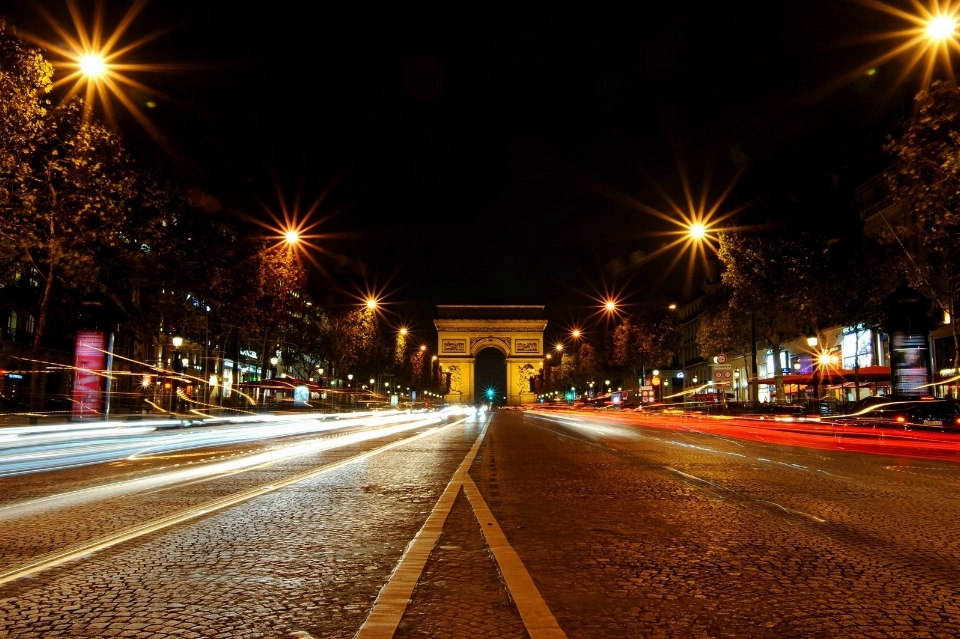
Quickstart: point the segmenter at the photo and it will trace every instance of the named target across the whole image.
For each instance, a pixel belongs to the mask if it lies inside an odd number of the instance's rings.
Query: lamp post
[[[813,402],[815,414],[820,415],[820,394],[819,390],[820,374],[820,357],[815,357],[812,374],[813,389],[814,395]],[[807,344],[811,349],[817,347],[819,342],[818,337],[814,335],[807,337]]]
[[[183,338],[179,336],[174,336],[171,341],[174,348],[171,360],[171,367],[174,373],[179,374],[183,372],[183,355],[180,349],[183,343]],[[178,382],[178,375],[171,375],[171,394],[169,404],[169,412],[176,413],[179,408],[179,403],[177,398]]]
[[[793,368],[796,375],[799,375],[802,366],[798,357],[793,364]],[[799,376],[796,383],[797,395],[797,400],[798,404],[801,400],[800,395],[800,387]]]

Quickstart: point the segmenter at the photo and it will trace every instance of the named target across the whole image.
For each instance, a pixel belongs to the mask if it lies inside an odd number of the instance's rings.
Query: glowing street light
[[[844,83],[863,74],[874,75],[878,66],[891,59],[906,54],[908,58],[897,79],[898,83],[904,80],[913,69],[919,65],[922,69],[922,85],[925,89],[931,82],[939,62],[943,67],[949,80],[955,81],[950,52],[960,52],[960,43],[957,30],[960,7],[954,1],[933,0],[923,3],[919,0],[912,0],[912,11],[905,11],[902,7],[889,5],[879,0],[870,0],[862,3],[872,8],[886,13],[905,23],[888,32],[873,34],[872,40],[885,39],[895,41],[888,49],[859,67],[842,79]]]
[[[615,311],[617,307],[615,301],[611,300],[607,300],[609,301],[606,301],[604,306],[606,311],[611,312]]]
[[[579,329],[575,329],[571,332],[571,336],[575,339],[579,339],[581,335],[581,331]]]
[[[954,36],[956,32],[957,21],[953,16],[943,15],[938,15],[929,20],[926,27],[926,35],[929,39],[937,41],[943,41]]]
[[[401,328],[399,332],[400,335],[402,336],[406,336],[408,332],[409,331],[405,328]]]
[[[97,54],[84,54],[79,57],[77,62],[80,72],[89,79],[96,79],[104,75],[107,71],[107,65],[103,57]]]
[[[284,233],[284,241],[289,245],[293,245],[298,244],[300,240],[300,236],[298,230],[292,229],[288,230]]]
[[[555,350],[558,352],[562,352],[563,350],[563,344],[561,343],[557,343],[555,346]]]
[[[366,305],[368,309],[373,310],[377,308],[378,304],[377,300],[373,298],[368,298],[366,301]]]
[[[688,233],[689,237],[694,240],[698,241],[703,239],[707,232],[706,226],[702,223],[697,222],[689,226]]]

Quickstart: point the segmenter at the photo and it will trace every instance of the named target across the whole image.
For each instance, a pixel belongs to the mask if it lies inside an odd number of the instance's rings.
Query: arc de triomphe
[[[470,403],[486,401],[486,397],[475,397],[474,392],[475,381],[474,372],[476,355],[484,348],[498,349],[506,358],[506,400],[509,405],[518,405],[535,401],[535,395],[531,390],[531,381],[542,369],[544,356],[543,333],[548,322],[543,316],[544,306],[476,305],[457,306],[438,306],[438,318],[434,322],[438,332],[438,354],[442,372],[451,373],[450,393],[445,397],[449,403]]]

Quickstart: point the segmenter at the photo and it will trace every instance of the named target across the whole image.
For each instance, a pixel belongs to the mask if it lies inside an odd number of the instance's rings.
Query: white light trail
[[[24,501],[0,508],[0,521],[7,520],[48,510],[79,505],[141,491],[166,487],[202,479],[212,479],[220,476],[253,469],[284,460],[389,436],[439,423],[441,419],[437,417],[424,417],[420,415],[393,415],[393,426],[381,423],[372,429],[335,437],[329,437],[300,442],[276,449],[231,460],[196,465],[186,468],[176,468],[145,477]]]
[[[4,438],[0,443],[0,477],[67,468],[154,454],[307,434],[351,427],[374,427],[389,423],[404,422],[420,419],[422,415],[392,411],[338,414],[272,415],[204,420],[203,425],[177,430],[156,429],[157,422],[134,425],[121,423],[115,428],[103,428],[103,422],[71,427],[60,425],[49,427],[21,427],[4,430]],[[165,425],[180,425],[179,421],[163,421]]]

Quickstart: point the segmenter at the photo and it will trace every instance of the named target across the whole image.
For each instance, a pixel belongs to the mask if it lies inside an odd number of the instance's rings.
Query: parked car
[[[960,430],[960,410],[953,401],[931,397],[920,398],[905,396],[886,395],[867,397],[854,404],[846,414],[837,416],[836,421],[842,423],[878,427],[891,427],[908,429],[915,428],[930,428],[942,430]]]

